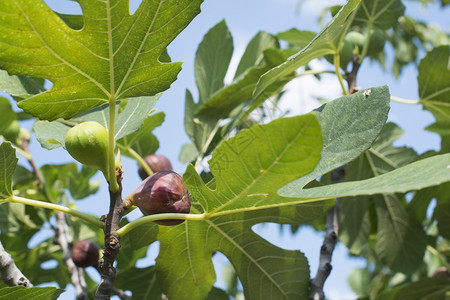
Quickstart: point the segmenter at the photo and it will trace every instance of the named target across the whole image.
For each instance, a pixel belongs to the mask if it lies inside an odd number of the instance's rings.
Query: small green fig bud
[[[13,120],[6,129],[1,133],[5,139],[14,143],[16,143],[16,141],[19,135],[20,129],[19,123],[17,120]]]
[[[190,203],[189,194],[182,177],[178,174],[172,171],[160,171],[146,178],[127,198],[130,201],[139,208],[144,215],[148,215],[164,213],[189,213],[190,209]],[[155,221],[155,223],[167,226],[181,224],[184,220],[167,219]]]
[[[144,160],[146,163],[154,173],[162,171],[170,170],[171,171],[173,170],[172,166],[168,158],[162,155],[158,154],[152,154],[145,157]],[[143,167],[140,165],[138,168],[138,173],[141,178],[143,180],[149,176]]]
[[[77,125],[72,128],[67,132],[65,140],[65,146],[70,155],[82,164],[96,168],[106,174],[108,169],[108,131],[101,125],[94,121],[87,121],[89,122],[84,122]]]
[[[78,242],[73,246],[72,251],[72,259],[77,266],[80,267],[96,266],[98,264],[99,256],[99,249],[92,241],[88,240],[83,240]]]

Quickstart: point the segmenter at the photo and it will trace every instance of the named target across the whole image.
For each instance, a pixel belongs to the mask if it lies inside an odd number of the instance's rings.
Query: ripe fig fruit
[[[108,131],[101,125],[94,121],[87,121],[79,124],[71,128],[67,133],[65,139],[65,147],[71,156],[82,164],[96,168],[106,174],[108,169],[108,159],[107,155],[108,151]]]
[[[73,246],[72,251],[72,259],[77,266],[80,267],[96,266],[98,262],[99,258],[99,249],[92,241],[88,240],[83,240],[78,242]]]
[[[190,203],[189,194],[182,177],[178,174],[172,171],[161,171],[155,173],[148,177],[137,187],[133,191],[127,198],[129,200],[140,209],[145,216],[154,214],[165,213],[189,213],[190,209]],[[155,223],[168,226],[177,225],[183,222],[184,220],[167,219],[155,221]]]
[[[173,170],[172,166],[168,158],[162,155],[158,154],[152,154],[145,157],[144,160],[154,173],[162,171],[170,170],[171,171]],[[149,176],[142,166],[140,165],[138,168],[138,173],[141,178],[143,180]]]

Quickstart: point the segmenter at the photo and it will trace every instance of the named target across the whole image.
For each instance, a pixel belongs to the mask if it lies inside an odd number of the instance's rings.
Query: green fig
[[[96,168],[103,172],[106,177],[108,168],[108,131],[101,125],[94,121],[87,121],[89,122],[84,122],[77,125],[72,128],[67,132],[65,140],[65,147],[71,156],[82,164]]]

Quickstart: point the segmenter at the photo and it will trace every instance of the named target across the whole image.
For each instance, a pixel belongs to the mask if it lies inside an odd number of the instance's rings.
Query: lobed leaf
[[[159,58],[169,44],[189,23],[199,13],[202,0],[182,0],[154,1],[144,0],[134,14],[129,14],[129,1],[117,0],[100,1],[78,0],[83,12],[84,26],[80,29],[73,29],[41,0],[5,0],[0,8],[0,67],[12,75],[27,75],[47,79],[53,82],[53,87],[46,92],[33,96],[17,104],[24,110],[42,119],[53,120],[60,118],[69,119],[78,114],[110,102],[126,98],[154,95],[167,89],[176,78],[182,63],[161,63]]]

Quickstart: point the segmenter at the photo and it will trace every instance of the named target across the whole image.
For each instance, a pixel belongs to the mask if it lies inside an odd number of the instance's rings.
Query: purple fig
[[[145,216],[150,215],[164,213],[189,213],[190,209],[190,203],[189,194],[182,177],[178,174],[172,171],[159,171],[148,177],[127,197],[132,203],[138,207]],[[184,220],[167,219],[155,221],[157,224],[170,226],[171,225],[177,225],[183,222]]]
[[[172,166],[168,158],[162,155],[158,154],[152,154],[145,157],[144,160],[154,173],[162,171],[170,170],[171,171],[173,170]],[[138,168],[138,173],[139,175],[143,180],[149,176],[142,166],[140,165]]]
[[[78,242],[73,246],[72,251],[72,259],[77,266],[80,267],[96,266],[98,262],[99,258],[99,249],[92,241],[88,240],[83,240]]]

